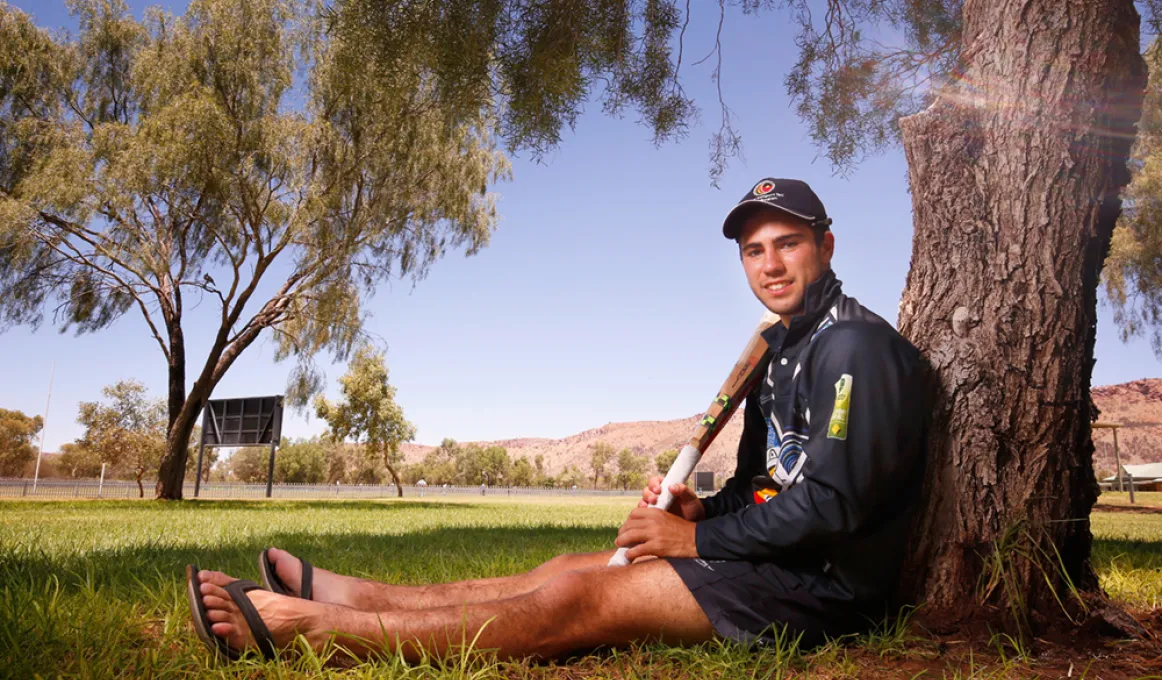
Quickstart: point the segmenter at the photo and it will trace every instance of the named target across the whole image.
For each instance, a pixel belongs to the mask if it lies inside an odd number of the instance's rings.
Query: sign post
[[[203,414],[202,436],[199,442],[199,449],[194,496],[198,497],[203,469],[204,448],[208,447],[238,447],[270,445],[270,451],[266,496],[271,498],[275,457],[281,438],[281,430],[284,395],[240,398],[207,401]]]

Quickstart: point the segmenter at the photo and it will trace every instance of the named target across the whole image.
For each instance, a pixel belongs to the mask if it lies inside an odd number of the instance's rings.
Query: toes
[[[203,595],[203,603],[208,610],[226,610],[231,609],[233,605],[232,601],[215,595]]]
[[[199,579],[204,584],[212,584],[223,588],[238,579],[236,579],[222,572],[214,571],[208,571],[204,570],[199,573]]]
[[[212,634],[225,639],[230,637],[234,632],[234,628],[232,624],[228,623],[214,623],[211,627]]]
[[[212,583],[201,583],[199,590],[203,596],[213,596],[222,599],[228,599],[229,595],[224,588]]]
[[[219,609],[211,609],[207,611],[207,617],[212,621],[216,623],[225,623],[231,621],[232,617],[232,613]]]

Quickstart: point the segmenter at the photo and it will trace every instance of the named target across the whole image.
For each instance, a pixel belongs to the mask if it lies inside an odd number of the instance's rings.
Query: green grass
[[[218,668],[191,630],[183,588],[183,567],[191,562],[257,580],[255,558],[260,549],[274,544],[302,554],[330,569],[375,579],[407,584],[504,575],[528,569],[559,553],[607,549],[632,503],[632,499],[566,499],[480,499],[443,502],[377,501],[140,503],[134,501],[0,502],[0,678],[70,677],[85,678],[151,678],[338,677],[347,678],[638,677],[692,678],[1031,677],[1030,667],[982,650],[983,657],[947,661],[910,627],[887,625],[862,638],[804,653],[791,641],[762,651],[728,643],[713,643],[690,649],[647,647],[588,655],[557,664],[501,663],[487,657],[407,665],[393,658],[341,670],[320,670],[323,659],[311,653],[283,663],[261,664],[253,660]],[[1100,513],[1094,516],[1095,561],[1104,585],[1114,597],[1134,608],[1162,607],[1162,514]]]
[[[1127,506],[1131,505],[1128,491],[1119,492],[1115,491],[1103,491],[1099,496],[1097,502],[1103,505],[1123,505]],[[1135,505],[1140,506],[1152,506],[1158,508],[1162,508],[1162,492],[1151,492],[1139,491],[1135,493]]]

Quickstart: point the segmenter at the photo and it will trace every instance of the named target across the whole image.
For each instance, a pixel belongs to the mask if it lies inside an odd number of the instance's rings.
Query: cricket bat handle
[[[656,501],[650,506],[663,510],[668,510],[674,498],[668,489],[671,485],[685,483],[702,456],[702,452],[693,445],[686,445],[679,453],[661,483],[661,492]],[[608,563],[608,566],[626,566],[630,563],[626,555],[628,549],[623,547],[618,549]]]

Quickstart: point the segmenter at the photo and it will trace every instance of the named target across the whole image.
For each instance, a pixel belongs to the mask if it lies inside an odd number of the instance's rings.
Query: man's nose
[[[763,273],[776,274],[782,273],[785,269],[785,265],[780,255],[777,251],[773,250],[765,254],[763,262]]]

